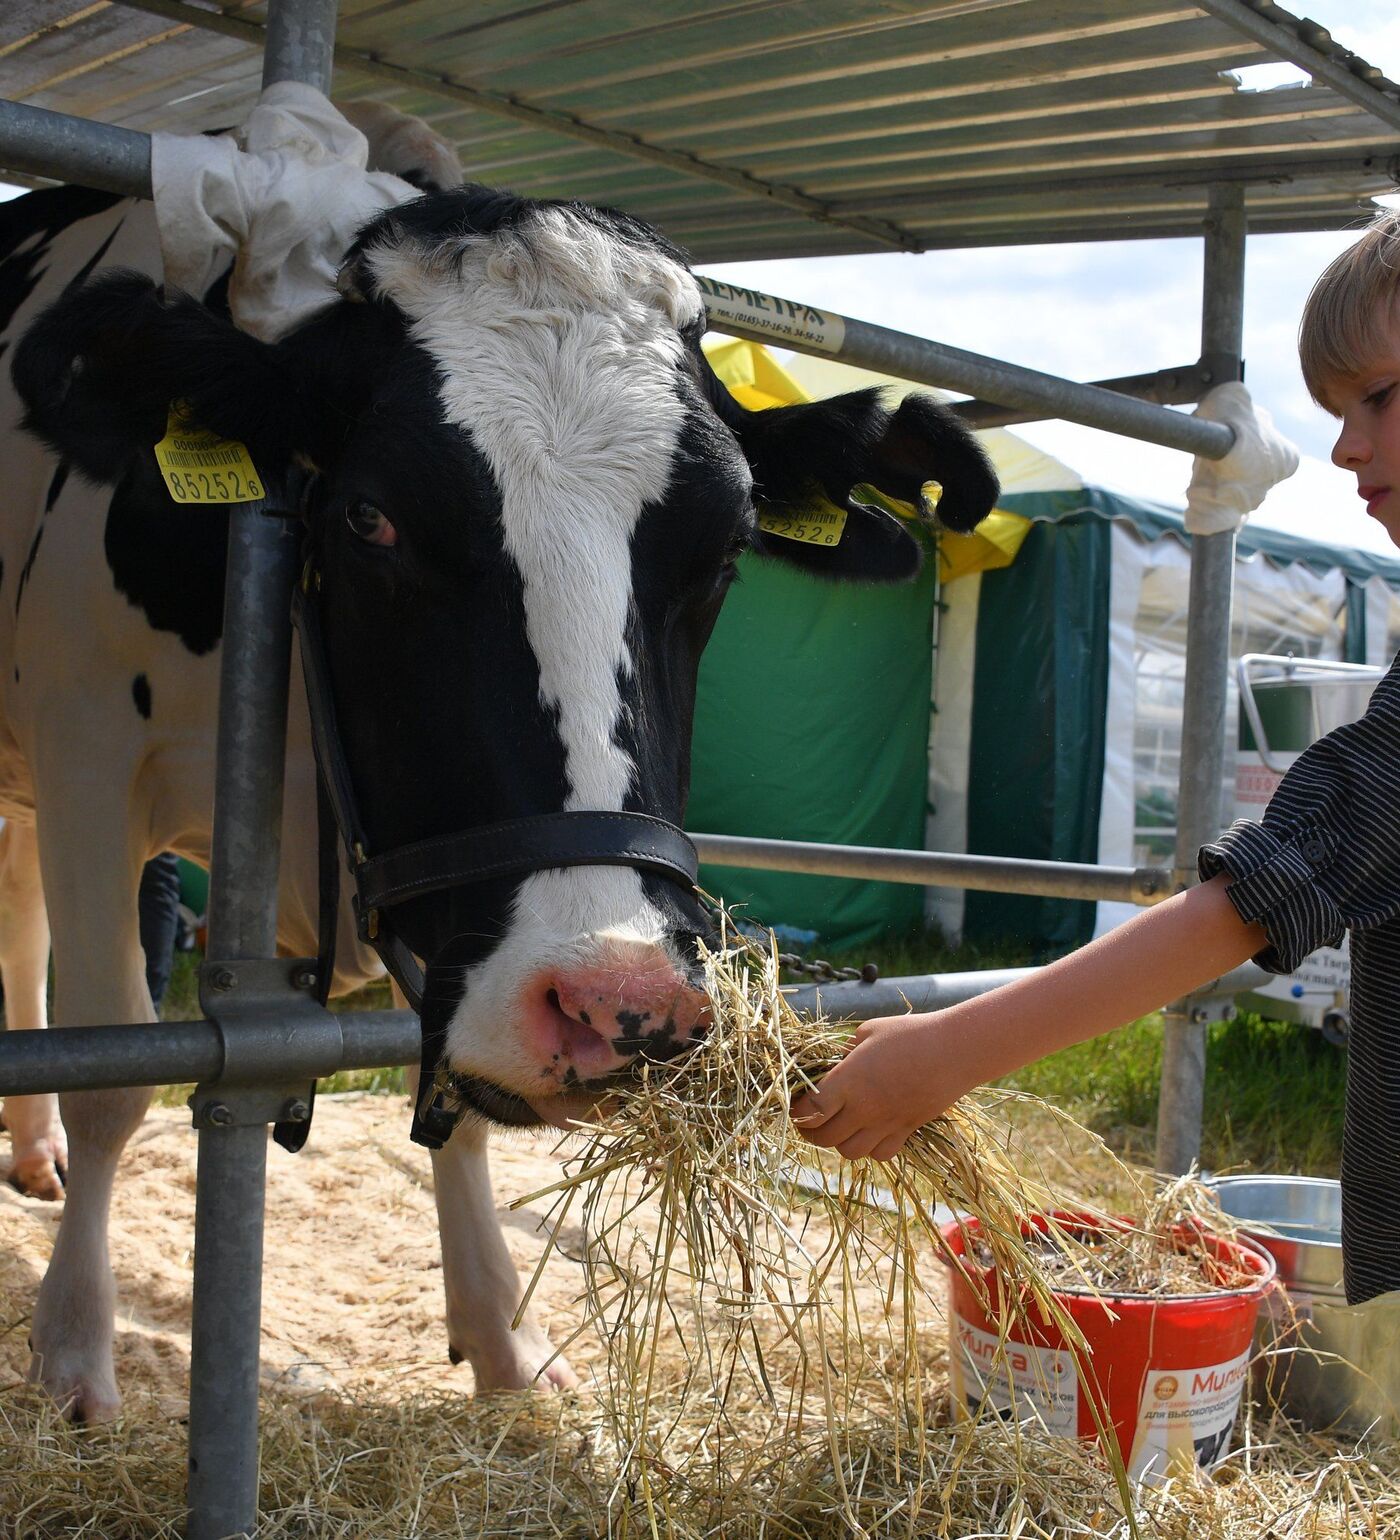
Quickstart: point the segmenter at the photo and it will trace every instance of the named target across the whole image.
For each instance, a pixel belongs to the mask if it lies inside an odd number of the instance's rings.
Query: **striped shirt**
[[[1226,871],[1235,878],[1227,893],[1243,920],[1263,925],[1270,943],[1254,960],[1270,972],[1292,973],[1310,952],[1351,932],[1351,1013],[1341,1176],[1343,1211],[1342,1242],[1347,1299],[1354,1304],[1400,1287],[1400,662],[1399,656],[1376,688],[1364,717],[1319,739],[1294,762],[1258,822],[1240,821],[1199,853],[1199,871],[1204,880]]]

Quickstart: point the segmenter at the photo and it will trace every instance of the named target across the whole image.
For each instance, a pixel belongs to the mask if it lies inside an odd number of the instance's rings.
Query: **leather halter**
[[[373,947],[418,1014],[423,1027],[421,1069],[411,1137],[430,1148],[441,1148],[467,1110],[460,1078],[443,1063],[447,1016],[429,1022],[424,1015],[425,976],[421,963],[395,931],[392,920],[394,907],[424,894],[541,870],[583,865],[621,865],[667,877],[689,891],[695,885],[699,863],[694,844],[676,825],[646,814],[617,811],[567,811],[493,823],[371,854],[337,728],[320,622],[320,574],[309,557],[292,599],[292,621],[297,631],[318,775],[318,822],[320,830],[320,898],[319,987],[324,1001],[333,970],[339,869],[336,835],[345,848],[356,887],[352,900],[359,937]]]

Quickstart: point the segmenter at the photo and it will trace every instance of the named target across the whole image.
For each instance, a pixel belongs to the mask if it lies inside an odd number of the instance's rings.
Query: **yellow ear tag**
[[[830,505],[791,516],[771,513],[760,513],[757,524],[764,532],[783,538],[824,547],[834,547],[839,543],[843,535],[847,519],[847,511]]]
[[[932,479],[922,484],[920,491],[920,513],[926,519],[931,519],[935,514],[944,492],[943,484]]]
[[[183,401],[171,403],[165,437],[154,446],[155,459],[171,497],[179,504],[226,504],[258,500],[264,496],[264,488],[246,447],[238,441],[227,440],[188,421]]]

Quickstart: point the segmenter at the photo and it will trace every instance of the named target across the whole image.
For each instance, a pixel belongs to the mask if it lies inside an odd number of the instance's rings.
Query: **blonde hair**
[[[1380,335],[1400,297],[1400,211],[1385,210],[1374,219],[1357,242],[1333,260],[1314,284],[1305,306],[1299,330],[1299,352],[1304,382],[1318,405],[1337,415],[1328,397],[1329,387],[1358,375],[1376,358],[1386,340]]]

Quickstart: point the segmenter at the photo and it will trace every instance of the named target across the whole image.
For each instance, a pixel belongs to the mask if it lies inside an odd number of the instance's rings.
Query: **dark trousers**
[[[173,954],[178,928],[178,911],[181,889],[178,859],[173,852],[165,852],[151,859],[143,869],[138,892],[139,930],[141,943],[145,954],[147,982],[157,1014],[171,975]]]

